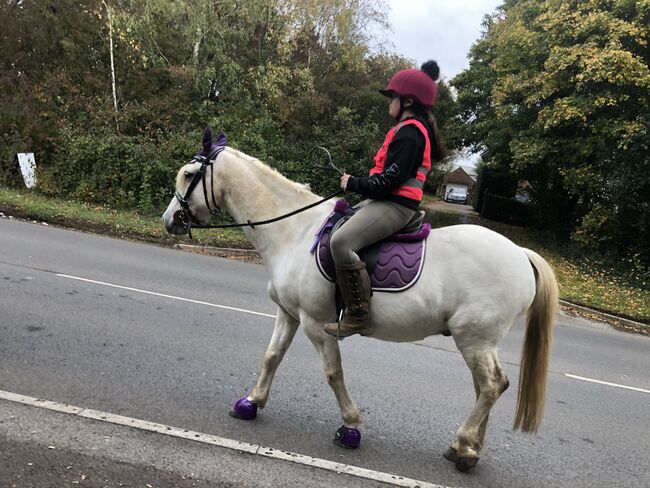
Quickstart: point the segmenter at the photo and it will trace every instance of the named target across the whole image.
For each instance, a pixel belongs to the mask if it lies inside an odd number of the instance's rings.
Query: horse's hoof
[[[237,401],[233,408],[229,413],[232,417],[245,420],[252,420],[256,418],[257,414],[257,404],[249,401],[245,396]]]
[[[449,447],[443,454],[444,458],[451,462],[456,463],[458,459],[457,455],[457,451],[454,447]]]
[[[462,472],[466,472],[475,467],[479,460],[479,457],[459,457],[456,449],[450,446],[443,454],[444,458],[455,464],[457,469]]]
[[[462,472],[466,472],[475,467],[479,460],[479,458],[475,457],[457,457],[455,463],[457,470]]]
[[[348,428],[342,424],[335,434],[334,443],[339,446],[348,449],[357,449],[360,445],[361,438],[361,434],[358,429],[352,428]]]

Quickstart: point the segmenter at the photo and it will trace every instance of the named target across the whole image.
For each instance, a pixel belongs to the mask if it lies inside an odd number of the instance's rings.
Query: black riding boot
[[[337,276],[337,283],[340,288],[343,301],[346,307],[345,313],[340,323],[329,323],[324,326],[325,332],[338,338],[344,338],[357,333],[364,336],[372,335],[373,331],[368,321],[369,313],[369,303],[371,291],[371,286],[365,263],[362,261],[336,268]]]

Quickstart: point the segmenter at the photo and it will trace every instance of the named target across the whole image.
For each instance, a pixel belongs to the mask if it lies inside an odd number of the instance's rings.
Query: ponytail
[[[434,141],[434,147],[432,147],[432,159],[436,162],[440,162],[445,158],[447,154],[447,150],[443,141],[434,116],[432,112],[428,111],[427,121],[432,133]]]
[[[439,130],[437,123],[431,109],[414,102],[410,108],[416,116],[420,117],[426,121],[429,130],[432,137],[431,144],[431,154],[432,162],[440,162],[446,157],[447,151]]]
[[[415,102],[412,108],[415,114],[419,115],[427,121],[427,124],[433,137],[431,152],[432,160],[435,162],[439,162],[445,158],[447,151],[443,142],[431,107],[425,107]],[[420,70],[427,74],[433,81],[435,85],[440,75],[440,69],[436,61],[430,60],[421,65]]]

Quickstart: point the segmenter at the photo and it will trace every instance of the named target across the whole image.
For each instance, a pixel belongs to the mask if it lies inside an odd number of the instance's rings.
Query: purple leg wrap
[[[234,409],[230,411],[230,415],[238,419],[251,420],[255,419],[257,414],[257,404],[250,402],[245,396],[237,401],[233,408]]]
[[[338,445],[345,448],[351,449],[355,449],[359,447],[361,439],[361,435],[360,431],[354,428],[348,428],[343,425],[336,431],[334,442]]]

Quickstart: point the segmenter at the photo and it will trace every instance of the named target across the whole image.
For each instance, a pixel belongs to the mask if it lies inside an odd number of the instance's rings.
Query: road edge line
[[[0,390],[0,399],[92,420],[114,424],[192,441],[215,446],[231,450],[313,467],[332,472],[385,483],[403,487],[418,488],[450,488],[444,486],[373,470],[313,457],[269,447],[239,441],[222,437],[119,415],[52,401]]]

